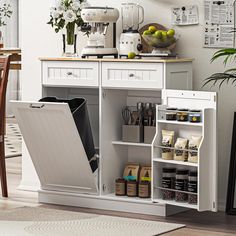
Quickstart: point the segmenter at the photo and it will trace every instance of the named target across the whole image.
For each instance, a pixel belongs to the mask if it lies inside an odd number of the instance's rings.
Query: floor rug
[[[11,123],[7,123],[6,126],[5,145],[5,154],[6,158],[14,157],[22,155],[22,137],[18,124]]]
[[[0,236],[33,236],[31,235],[39,236],[151,236],[158,235],[182,228],[185,225],[151,221],[141,220],[126,218],[91,214],[49,209],[43,208],[24,207],[16,209],[0,212]]]

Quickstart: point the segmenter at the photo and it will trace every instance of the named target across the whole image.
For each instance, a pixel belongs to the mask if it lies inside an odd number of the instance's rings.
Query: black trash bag
[[[94,172],[96,171],[98,167],[98,163],[96,157],[96,152],[93,139],[91,127],[87,107],[87,103],[86,99],[82,98],[76,98],[69,100],[63,99],[59,99],[55,97],[46,97],[41,99],[40,98],[39,102],[44,102],[63,103],[67,103],[69,106],[71,111],[78,131],[80,136],[86,153],[92,170]]]

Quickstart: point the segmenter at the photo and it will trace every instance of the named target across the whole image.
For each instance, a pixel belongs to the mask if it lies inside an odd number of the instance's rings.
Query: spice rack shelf
[[[156,115],[157,119],[156,124],[157,131],[153,141],[152,155],[153,171],[153,178],[152,183],[153,189],[152,196],[154,202],[194,209],[200,211],[204,211],[208,210],[213,211],[217,211],[217,159],[216,108],[216,95],[215,93],[187,91],[167,90],[162,93],[162,105],[157,105],[156,110]],[[166,200],[162,199],[162,189],[163,168],[173,168],[177,170],[197,171],[197,190],[198,204],[196,205],[185,202],[177,202],[174,200]],[[197,136],[202,138],[197,150],[181,149],[181,150],[186,152],[197,153],[198,163],[162,159],[162,149],[169,149],[173,151],[180,150],[174,147],[177,138],[184,138],[189,140],[193,136]],[[176,109],[185,108],[191,110],[201,110],[201,122],[197,123],[193,123],[188,121],[182,122],[175,120],[166,120],[166,114],[168,107],[178,108]],[[162,130],[172,131],[174,134],[174,141],[171,147],[166,147],[162,145]],[[178,192],[174,188],[169,190],[174,192]],[[188,193],[183,188],[181,191]],[[191,114],[191,112],[186,113]]]
[[[112,144],[115,145],[119,145],[130,146],[145,147],[150,147],[151,149],[152,145],[153,144],[141,143],[134,143],[130,142],[116,141],[112,141]]]
[[[198,193],[189,192],[185,191],[175,190],[176,189],[171,189],[160,187],[154,187],[154,189],[165,190],[172,191],[173,192],[177,192],[189,194],[194,195],[198,195]]]
[[[173,150],[177,150],[189,152],[200,152],[197,150],[184,149],[180,149],[172,147],[168,147],[159,145],[155,145],[154,148],[167,149]]]
[[[176,165],[189,166],[198,168],[198,163],[185,162],[173,160],[165,160],[161,158],[153,158],[154,163],[155,162],[158,162],[163,163]]]
[[[203,125],[203,123],[202,122],[198,123],[184,122],[176,121],[162,120],[160,119],[156,121],[160,124],[167,124],[178,125],[193,126],[198,127],[202,127]]]

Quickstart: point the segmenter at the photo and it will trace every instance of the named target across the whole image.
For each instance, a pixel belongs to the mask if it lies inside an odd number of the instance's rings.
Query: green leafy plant
[[[7,22],[6,24],[6,19],[11,17],[11,16],[13,12],[11,9],[11,5],[9,4],[2,4],[4,5],[0,6],[0,27],[2,26],[6,26]]]
[[[224,83],[230,84],[236,86],[236,68],[232,68],[230,69],[223,71],[225,72],[215,73],[213,74],[204,80],[204,83],[202,87],[203,87],[209,84],[212,84],[212,87],[216,85],[217,84],[219,84],[219,90]],[[236,48],[226,48],[228,49],[223,49],[219,50],[215,53],[214,54],[211,60],[211,63],[218,59],[224,58],[223,63],[226,66],[229,61],[234,62],[236,59]],[[234,30],[231,31],[231,33],[236,32],[235,28]]]

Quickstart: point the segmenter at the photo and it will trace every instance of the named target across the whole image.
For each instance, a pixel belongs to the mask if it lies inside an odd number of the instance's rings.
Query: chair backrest
[[[3,56],[5,57],[0,57],[0,133],[1,135],[4,131],[5,108],[6,94],[8,78],[10,66],[10,56]]]

